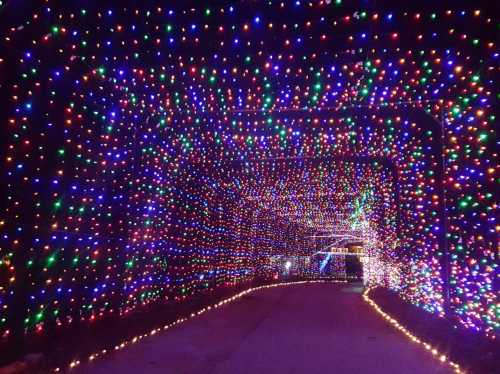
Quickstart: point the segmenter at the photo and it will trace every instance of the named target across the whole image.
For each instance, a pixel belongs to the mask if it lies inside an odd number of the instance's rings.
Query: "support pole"
[[[450,255],[448,243],[447,205],[446,194],[446,141],[444,108],[442,106],[441,109],[440,134],[441,171],[441,200],[442,204],[441,211],[442,229],[441,236],[443,255],[443,261],[441,261],[443,268],[443,281],[444,311],[447,316],[451,316],[450,303]]]

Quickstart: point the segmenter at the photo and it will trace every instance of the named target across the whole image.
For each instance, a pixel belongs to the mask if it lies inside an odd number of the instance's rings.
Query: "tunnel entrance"
[[[498,234],[498,112],[498,45],[492,36],[498,35],[492,11],[435,4],[434,9],[386,5],[370,0],[357,5],[350,1],[210,1],[187,6],[191,0],[173,2],[167,7],[104,6],[101,2],[21,2],[0,0],[1,29],[0,82],[2,101],[2,202],[0,206],[0,349],[23,341],[110,318],[121,318],[168,301],[175,305],[225,288],[298,277],[317,278],[363,279],[364,284],[391,288],[416,305],[441,317],[448,316],[459,325],[497,337],[500,326],[497,310]],[[25,3],[26,12],[16,8],[14,3]]]
[[[348,280],[357,281],[363,279],[363,269],[362,264],[358,256],[347,256],[346,261],[346,277]]]

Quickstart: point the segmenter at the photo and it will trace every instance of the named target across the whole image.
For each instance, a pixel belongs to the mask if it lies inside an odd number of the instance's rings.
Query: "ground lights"
[[[229,298],[223,300],[215,304],[192,313],[187,317],[182,317],[171,323],[152,330],[148,333],[136,336],[128,341],[124,341],[118,344],[111,349],[104,349],[99,352],[96,352],[89,355],[87,361],[91,362],[103,357],[113,352],[123,349],[132,344],[138,343],[145,338],[150,337],[175,326],[197,317],[206,312],[220,307],[237,300],[246,295],[253,292],[264,289],[292,285],[303,284],[326,283],[345,283],[345,281],[321,280],[302,281],[288,282],[273,284],[251,288],[241,292]],[[420,339],[412,333],[395,319],[381,309],[369,296],[370,292],[376,287],[369,287],[364,290],[363,295],[364,300],[380,315],[394,327],[406,336],[412,342],[420,345],[432,354],[434,358],[448,365],[457,373],[465,373],[465,371],[456,363],[440,352],[430,344]],[[68,365],[67,369],[71,370],[82,364],[82,360],[73,360]],[[55,368],[53,372],[60,372],[62,368]]]
[[[204,308],[192,313],[187,317],[182,317],[171,323],[154,329],[147,333],[140,335],[134,337],[128,341],[124,341],[118,344],[111,349],[104,349],[99,352],[92,353],[88,356],[87,361],[91,362],[110,354],[115,351],[118,351],[138,342],[148,337],[150,337],[197,317],[206,312],[224,306],[241,298],[250,293],[264,289],[301,284],[326,283],[345,283],[345,281],[323,280],[310,280],[306,281],[285,282],[267,285],[250,288],[210,306]],[[69,363],[67,369],[55,368],[52,372],[61,372],[61,371],[74,369],[84,362],[81,360],[75,359]]]
[[[410,341],[419,345],[420,345],[432,354],[433,357],[441,362],[446,364],[452,368],[455,373],[465,373],[465,371],[461,368],[459,364],[451,360],[445,355],[441,353],[434,347],[430,344],[422,340],[415,335],[407,329],[404,325],[400,324],[398,320],[394,318],[390,315],[383,311],[377,303],[370,298],[370,292],[376,287],[367,287],[363,293],[363,297],[366,302],[381,316],[395,328],[405,335]]]

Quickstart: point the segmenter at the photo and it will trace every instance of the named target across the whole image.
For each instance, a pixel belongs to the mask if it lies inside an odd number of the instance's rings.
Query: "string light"
[[[411,342],[421,346],[426,350],[429,351],[436,360],[449,366],[453,369],[455,373],[466,373],[460,366],[460,365],[451,360],[444,354],[439,352],[437,348],[434,347],[430,344],[422,340],[409,331],[409,330],[396,319],[391,316],[382,310],[379,305],[374,302],[369,296],[370,292],[377,287],[367,287],[363,293],[363,297],[366,302],[381,316],[391,325],[396,329],[407,337]]]
[[[272,288],[292,285],[322,283],[345,283],[345,281],[327,280],[309,280],[307,281],[300,281],[277,283],[250,288],[210,306],[203,308],[196,312],[191,313],[188,317],[182,317],[171,323],[157,328],[152,329],[149,333],[138,335],[126,341],[124,341],[118,344],[112,349],[106,349],[93,353],[88,356],[88,362],[92,362],[99,358],[103,358],[107,354],[124,349],[132,344],[136,344],[144,339],[170,329],[178,325],[193,319],[209,311],[222,307],[256,291]],[[83,361],[76,359],[69,363],[68,369],[72,369],[80,365]],[[60,372],[63,370],[59,367],[52,370],[55,372]]]

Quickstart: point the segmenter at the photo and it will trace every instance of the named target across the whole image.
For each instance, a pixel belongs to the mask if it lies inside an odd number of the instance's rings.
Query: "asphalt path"
[[[256,374],[260,373],[311,374],[340,373],[423,374],[452,373],[451,369],[437,361],[421,347],[412,343],[380,317],[362,299],[361,288],[348,284],[315,283],[293,285],[259,290],[221,308],[212,310],[164,332],[155,335],[91,363],[84,363],[70,373],[142,373],[183,374]]]

